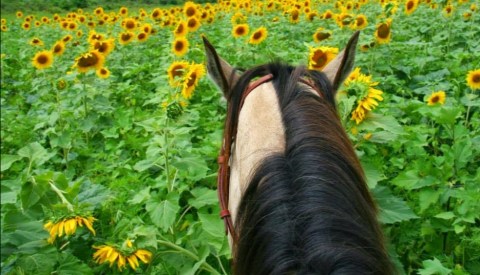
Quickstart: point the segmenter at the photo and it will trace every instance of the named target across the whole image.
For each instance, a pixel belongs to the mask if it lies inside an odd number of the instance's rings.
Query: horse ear
[[[346,79],[353,68],[354,63],[356,46],[359,38],[359,31],[356,31],[352,36],[348,42],[345,48],[329,63],[327,65],[323,71],[332,84],[335,92],[343,82]]]
[[[209,41],[203,35],[203,39],[207,61],[207,69],[208,73],[217,85],[223,91],[225,98],[229,99],[231,89],[239,79],[239,75],[234,68],[221,58],[217,53],[215,49]]]

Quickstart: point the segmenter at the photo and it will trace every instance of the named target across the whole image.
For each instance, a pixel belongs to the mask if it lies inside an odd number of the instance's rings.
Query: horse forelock
[[[303,68],[274,63],[255,68],[244,73],[234,88],[230,101],[236,114],[241,100],[241,95],[252,79],[269,73],[273,74],[272,82],[277,95],[284,132],[284,150],[266,156],[254,171],[241,200],[235,225],[239,238],[237,246],[233,248],[236,274],[284,274],[289,272],[301,274],[331,274],[360,273],[383,274],[394,273],[385,251],[382,234],[376,219],[376,208],[366,186],[363,172],[351,144],[342,127],[335,108],[334,92],[331,85],[322,73],[309,71]],[[298,84],[300,79],[305,77],[311,80],[322,94],[321,98],[304,85]]]

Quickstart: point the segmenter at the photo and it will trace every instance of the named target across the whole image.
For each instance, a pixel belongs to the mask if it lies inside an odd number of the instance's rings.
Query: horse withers
[[[219,56],[209,41],[204,37],[208,73],[223,92],[228,108],[223,143],[219,158],[218,188],[222,219],[224,219],[232,250],[234,274],[395,274],[394,269],[386,251],[382,232],[377,219],[377,208],[367,187],[363,170],[341,123],[336,108],[335,93],[352,70],[359,33],[355,32],[345,47],[326,67],[322,72],[308,70],[303,66],[295,67],[277,62],[261,65],[240,73]]]

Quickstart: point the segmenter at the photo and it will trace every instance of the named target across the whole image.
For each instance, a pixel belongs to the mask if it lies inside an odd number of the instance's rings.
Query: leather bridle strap
[[[224,221],[226,234],[230,233],[234,244],[237,244],[238,237],[234,229],[234,226],[228,205],[229,201],[229,197],[230,161],[232,145],[235,139],[237,130],[237,121],[233,121],[233,106],[229,103],[227,111],[227,116],[224,129],[223,143],[217,160],[219,165],[217,181],[217,189],[220,206],[220,216]],[[273,76],[271,73],[260,78],[249,84],[248,88],[243,92],[238,110],[236,116],[237,120],[246,98],[253,90],[259,86],[272,80]],[[302,79],[299,81],[314,89],[321,98],[322,94],[316,89],[314,84],[309,79]]]

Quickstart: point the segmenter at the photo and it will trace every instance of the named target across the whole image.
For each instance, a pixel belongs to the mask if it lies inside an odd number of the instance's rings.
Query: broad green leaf
[[[202,228],[211,235],[216,238],[224,238],[225,234],[224,227],[223,223],[218,214],[214,214],[198,213],[199,218],[202,224]]]
[[[378,182],[379,181],[385,179],[385,177],[381,172],[380,168],[375,164],[371,162],[361,159],[363,170],[364,168],[365,175],[367,179],[367,183],[369,188],[371,189],[375,188]]]
[[[181,209],[178,204],[178,195],[172,196],[169,199],[158,202],[152,200],[148,201],[146,205],[146,209],[148,212],[153,223],[164,231],[167,231],[170,226],[172,226],[175,221],[177,212]]]
[[[13,163],[21,159],[23,157],[16,155],[1,154],[1,172],[5,171],[9,169]]]
[[[208,256],[210,251],[209,250],[207,246],[202,246],[198,254],[199,259],[194,265],[189,268],[187,267],[184,269],[182,269],[181,274],[190,275],[195,275],[199,269],[205,261]]]
[[[200,156],[192,155],[191,156],[181,157],[177,157],[172,161],[172,165],[181,171],[187,173],[189,178],[194,181],[202,179],[206,176],[209,169],[205,159]]]
[[[63,275],[83,275],[94,274],[91,268],[87,265],[71,254],[63,253],[62,253],[59,258],[59,265],[56,269],[56,274]]]
[[[403,128],[393,116],[385,116],[378,114],[371,113],[367,120],[363,122],[358,126],[358,130],[364,130],[372,132],[376,129],[381,129],[390,133],[392,137],[392,141],[396,136],[403,134],[404,132]]]
[[[455,214],[453,212],[449,211],[447,212],[443,212],[436,215],[434,217],[447,220],[450,219],[454,218],[455,216]]]
[[[147,187],[138,192],[137,193],[133,198],[128,201],[128,203],[133,204],[138,204],[142,203],[147,200],[150,199],[150,188],[148,185]]]
[[[57,262],[57,258],[55,254],[51,254],[37,253],[38,254],[26,255],[22,256],[17,262],[17,266],[21,268],[28,274],[51,274],[54,270],[54,266]]]
[[[29,158],[30,162],[35,163],[38,167],[47,161],[57,153],[53,152],[49,152],[41,145],[37,142],[34,142],[22,148],[18,151],[18,156]]]
[[[382,223],[386,224],[390,224],[408,220],[418,218],[418,217],[408,206],[403,200],[393,195],[390,190],[386,187],[377,185],[375,189],[373,189],[373,194],[379,206],[380,210],[379,219]]]
[[[432,176],[420,177],[417,170],[407,170],[407,171],[400,173],[397,177],[392,180],[392,184],[407,190],[411,190],[418,189],[423,187],[435,185],[438,181],[433,177]]]
[[[194,196],[195,197],[189,200],[189,204],[198,209],[204,206],[209,205],[214,205],[218,204],[218,200],[217,191],[210,189],[202,187],[200,187],[192,190],[191,192]]]
[[[160,158],[151,158],[143,160],[142,160],[136,163],[133,168],[137,171],[140,172],[142,172],[150,168],[158,163]]]
[[[439,197],[441,192],[435,190],[429,189],[423,189],[419,191],[419,199],[420,211],[422,212],[426,210],[432,205],[438,202]]]
[[[426,260],[422,262],[423,268],[419,269],[418,273],[421,275],[446,275],[450,274],[452,270],[445,267],[442,264],[437,258],[432,259],[434,260]]]

